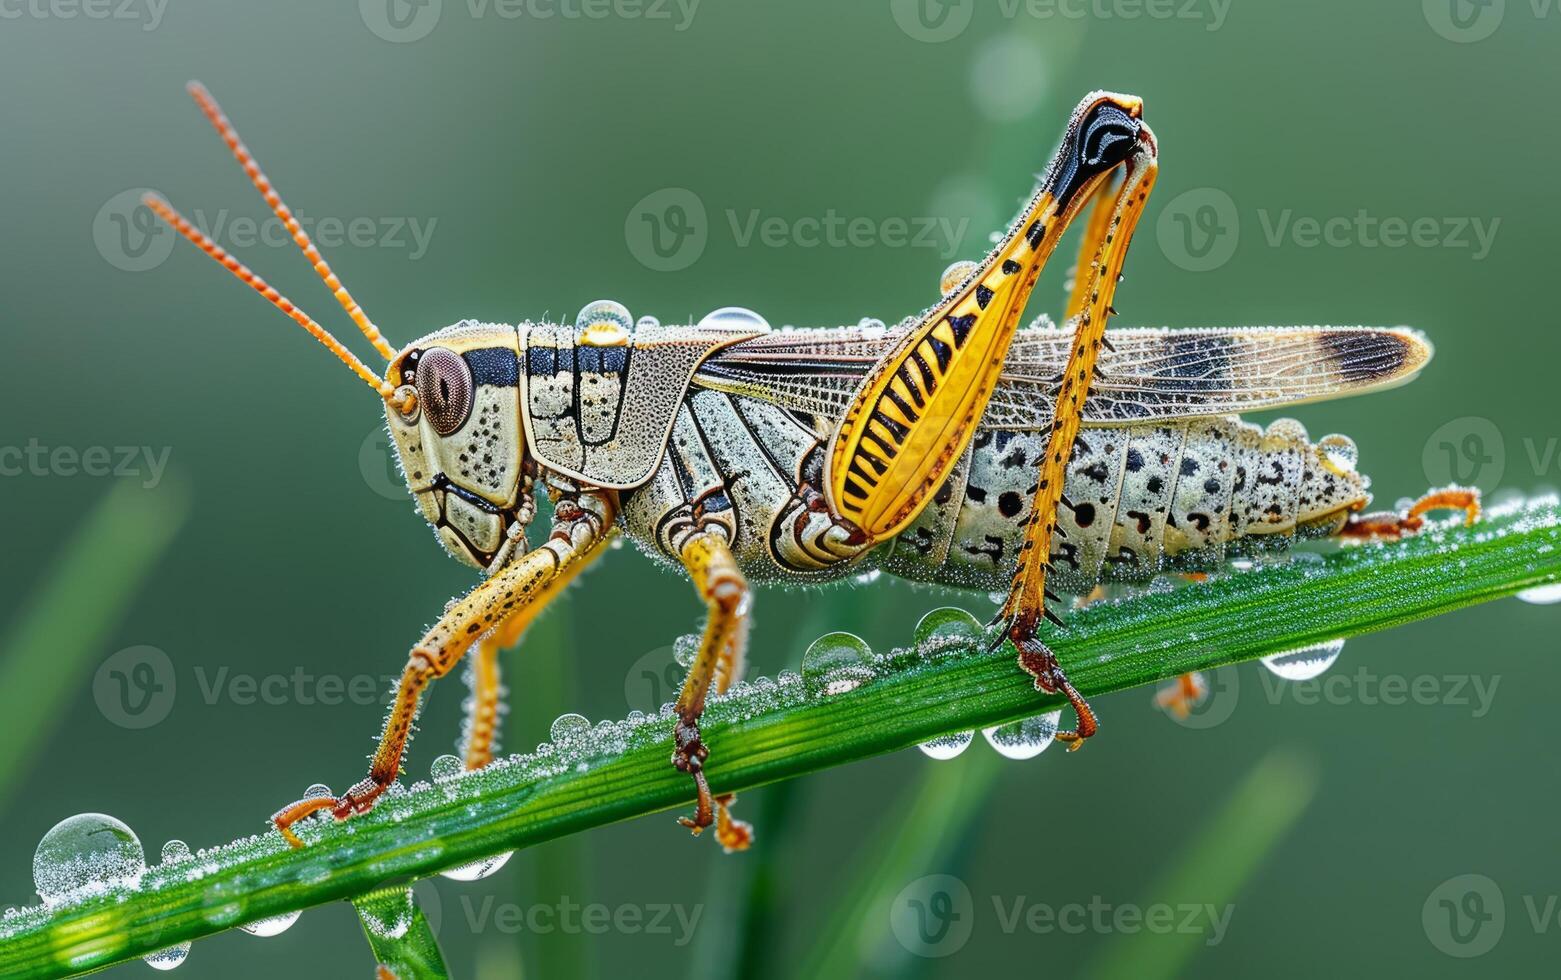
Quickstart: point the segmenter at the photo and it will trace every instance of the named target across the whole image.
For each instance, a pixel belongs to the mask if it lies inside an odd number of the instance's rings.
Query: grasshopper
[[[1158,144],[1135,97],[1097,91],[1080,101],[1038,186],[985,260],[951,266],[936,304],[891,328],[875,321],[834,329],[771,329],[759,315],[740,308],[719,309],[694,325],[663,325],[607,300],[585,306],[573,323],[461,321],[395,350],[336,277],[208,92],[192,82],[193,98],[356,326],[388,365],[381,375],[157,196],[144,201],[152,211],[322,342],[378,395],[408,489],[447,552],[484,576],[411,649],[367,777],[344,793],[300,800],[273,816],[275,827],[297,847],[296,822],[324,810],[343,820],[366,811],[398,777],[422,692],[476,647],[464,765],[478,769],[492,758],[499,705],[499,656],[617,533],[688,576],[708,610],[704,632],[676,702],[671,764],[693,778],[694,814],[679,821],[696,834],[713,825],[727,850],[746,848],[753,833],[710,788],[699,721],[710,690],[723,691],[742,675],[751,582],[819,583],[880,569],[908,579],[1007,593],[997,619],[1037,690],[1066,696],[1077,724],[1056,737],[1076,749],[1099,725],[1041,637],[1042,620],[1059,623],[1060,594],[1085,595],[1104,582],[1144,583],[1163,573],[1204,574],[1234,556],[1283,553],[1295,539],[1393,537],[1418,531],[1431,509],[1479,510],[1474,490],[1432,491],[1401,513],[1364,514],[1371,498],[1351,440],[1335,434],[1313,443],[1300,423],[1285,418],[1260,430],[1237,413],[1380,389],[1410,380],[1432,357],[1430,342],[1415,330],[1328,327],[1172,330],[1106,329],[1127,250],[1158,172]],[[1065,231],[1082,214],[1082,245],[1061,328],[1043,316],[1021,329],[1023,308]],[[528,539],[540,492],[552,500],[551,527],[539,543]]]

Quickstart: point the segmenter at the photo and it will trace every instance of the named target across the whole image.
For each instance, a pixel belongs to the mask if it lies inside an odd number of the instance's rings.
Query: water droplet
[[[699,634],[690,634],[680,635],[673,642],[673,653],[674,661],[680,666],[686,668],[690,667],[694,661],[701,644],[702,638]]]
[[[832,632],[813,641],[803,654],[801,668],[802,677],[808,693],[816,695],[834,695],[855,689],[872,678],[871,649],[861,638],[846,632]]]
[[[175,864],[190,859],[193,855],[187,843],[178,839],[173,839],[165,843],[160,850],[161,862],[165,865]]]
[[[997,121],[1016,121],[1032,113],[1046,97],[1048,88],[1045,62],[1041,48],[1033,41],[1017,34],[1008,33],[998,35],[982,44],[972,62],[970,80],[971,96],[979,112],[989,119]]]
[[[172,970],[184,963],[191,949],[191,942],[184,942],[144,956],[143,961],[148,965],[158,970],[165,971]]]
[[[640,317],[636,322],[636,329],[655,329],[661,325],[659,319],[654,316],[646,315]],[[615,541],[620,540],[615,537]]]
[[[321,797],[334,796],[334,794],[328,785],[321,783],[311,784],[305,791],[303,799]]]
[[[1272,673],[1285,680],[1300,681],[1315,678],[1330,668],[1338,658],[1345,642],[1342,638],[1263,657],[1262,662]]]
[[[955,758],[965,751],[974,740],[974,731],[966,731],[942,736],[920,745],[921,751],[930,758],[941,761]]]
[[[1537,605],[1546,605],[1561,602],[1561,583],[1556,583],[1536,587],[1521,591],[1517,595],[1520,600]]]
[[[1342,476],[1356,471],[1359,458],[1359,449],[1350,437],[1340,434],[1331,434],[1323,437],[1316,445],[1323,454],[1324,463],[1338,475]]]
[[[750,309],[734,306],[720,308],[711,312],[701,319],[697,325],[697,329],[708,329],[728,331],[768,333],[772,328],[764,318]]]
[[[453,868],[440,872],[441,876],[453,880],[468,882],[477,881],[488,877],[500,870],[513,857],[513,852],[506,852],[484,858],[466,865]]]
[[[67,818],[50,829],[40,841],[34,856],[33,871],[35,887],[46,906],[56,907],[78,897],[88,897],[111,889],[135,887],[146,869],[144,848],[130,827],[113,817],[97,813],[84,813]]]
[[[586,305],[577,315],[575,322],[576,333],[582,343],[593,346],[622,346],[627,344],[634,321],[626,308],[622,304],[609,300],[597,300]]]
[[[436,782],[445,781],[455,778],[466,770],[462,760],[451,754],[442,754],[434,759],[430,766],[430,777]]]
[[[398,939],[406,935],[414,919],[414,895],[409,889],[402,896],[379,896],[370,901],[360,901],[356,907],[365,928],[377,937],[384,939]]]
[[[862,317],[857,324],[858,329],[865,331],[882,331],[887,328],[883,320],[872,317]]]
[[[566,713],[555,719],[550,728],[550,739],[557,745],[561,746],[586,737],[591,731],[591,724],[584,716],[573,713]]]
[[[946,268],[940,277],[940,292],[943,296],[947,296],[955,290],[973,274],[979,266],[977,262],[970,260],[960,260],[952,263]]]
[[[285,931],[295,923],[301,915],[301,911],[290,911],[271,917],[254,921],[239,927],[246,933],[259,937],[269,937],[277,935]]]
[[[922,617],[915,628],[913,636],[918,652],[925,657],[937,656],[954,649],[968,647],[979,642],[983,632],[980,622],[968,612],[956,607],[943,607],[930,611]]]
[[[1007,758],[1018,760],[1030,759],[1042,753],[1052,744],[1060,724],[1061,709],[1007,724],[983,729],[983,735],[995,751]]]

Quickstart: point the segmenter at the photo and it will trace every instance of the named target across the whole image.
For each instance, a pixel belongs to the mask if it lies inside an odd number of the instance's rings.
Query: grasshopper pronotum
[[[750,580],[817,582],[879,568],[907,578],[1009,593],[998,617],[1038,690],[1065,693],[1077,716],[1077,728],[1057,736],[1075,749],[1098,725],[1038,634],[1059,593],[1085,594],[1104,581],[1145,582],[1164,572],[1207,572],[1234,555],[1282,551],[1296,538],[1393,536],[1417,531],[1429,509],[1479,510],[1475,492],[1456,488],[1430,493],[1402,514],[1361,515],[1371,499],[1348,437],[1333,435],[1313,444],[1299,423],[1285,419],[1259,430],[1234,413],[1362,392],[1408,381],[1432,356],[1427,340],[1412,330],[1333,327],[1106,331],[1126,252],[1158,169],[1158,146],[1135,97],[1093,92],[1079,104],[1035,193],[985,260],[950,268],[937,304],[897,325],[775,331],[749,310],[720,309],[693,326],[665,326],[606,301],[589,304],[572,324],[459,322],[395,350],[336,278],[205,89],[192,83],[189,91],[352,320],[387,364],[383,377],[159,198],[148,196],[149,208],[319,339],[379,395],[410,493],[449,553],[485,574],[412,649],[367,778],[342,795],[303,799],[274,815],[276,828],[297,846],[294,823],[324,809],[343,819],[366,810],[397,779],[422,690],[477,647],[466,765],[476,769],[491,759],[499,697],[497,656],[618,531],[652,555],[685,570],[709,609],[705,632],[677,701],[672,763],[695,781],[695,814],[680,821],[696,833],[713,824],[727,849],[745,848],[752,834],[709,789],[698,722],[711,686],[722,691],[742,674]],[[1028,296],[1070,222],[1087,209],[1079,263],[1061,329],[1044,319],[1018,328]],[[539,488],[554,502],[550,533],[533,548],[526,537]]]

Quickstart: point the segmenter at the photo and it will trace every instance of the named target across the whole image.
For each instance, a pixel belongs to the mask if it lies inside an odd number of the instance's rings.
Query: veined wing
[[[1109,330],[1085,410],[1085,424],[1099,426],[1247,412],[1379,390],[1409,381],[1433,355],[1429,341],[1415,330],[1353,327],[1260,327],[1252,328]],[[704,363],[694,379],[699,385],[767,400],[796,410],[832,419],[840,417],[870,365],[893,344],[894,329],[848,327],[835,329],[778,331],[725,348]],[[1072,334],[1043,319],[1017,333],[982,423],[983,427],[1032,430],[1050,421],[1055,387],[1067,360]]]

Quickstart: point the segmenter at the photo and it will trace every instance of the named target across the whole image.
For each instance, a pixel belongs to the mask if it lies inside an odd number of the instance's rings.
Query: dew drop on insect
[[[921,618],[914,630],[914,640],[918,653],[924,657],[937,656],[950,650],[969,646],[978,642],[982,635],[982,627],[978,620],[968,612],[956,607],[943,607],[930,611]]]
[[[441,876],[453,880],[467,882],[477,881],[488,877],[500,870],[513,857],[513,852],[506,852],[490,856],[468,864],[440,872]]]
[[[462,760],[451,754],[442,754],[434,759],[430,766],[430,778],[437,783],[455,778],[466,770]]]
[[[813,641],[802,655],[801,673],[806,690],[813,695],[835,695],[855,689],[872,678],[871,649],[864,640],[848,632],[832,632]]]
[[[636,329],[652,330],[661,326],[660,320],[654,316],[646,315],[640,317],[636,322]]]
[[[598,300],[585,305],[577,315],[575,322],[576,333],[583,343],[594,346],[621,346],[627,343],[634,322],[627,309],[622,304],[609,300]]]
[[[1337,639],[1260,658],[1264,666],[1277,676],[1286,680],[1297,681],[1309,680],[1322,674],[1336,662],[1344,646],[1344,639]]]
[[[328,785],[321,783],[316,783],[310,785],[305,791],[303,799],[319,797],[334,796],[334,794]]]
[[[562,746],[587,737],[590,733],[592,727],[588,719],[581,715],[574,713],[566,713],[555,719],[550,728],[550,739],[557,745]]]
[[[1358,447],[1350,437],[1340,434],[1329,434],[1317,443],[1318,448],[1323,454],[1325,462],[1341,476],[1355,471],[1358,465],[1359,455]]]
[[[871,332],[885,330],[886,326],[883,320],[872,317],[864,317],[859,320],[857,325],[860,330]]]
[[[983,729],[983,735],[994,750],[1006,758],[1017,760],[1030,759],[1042,753],[1051,745],[1059,728],[1061,709],[1007,724]]]
[[[40,841],[34,856],[33,869],[35,887],[45,906],[55,907],[77,898],[84,898],[114,889],[131,888],[137,885],[146,868],[144,848],[132,829],[114,817],[97,813],[84,813],[67,818],[49,830]]]
[[[697,325],[697,329],[708,329],[728,331],[757,332],[768,333],[771,329],[769,323],[757,313],[747,308],[732,306],[715,310],[703,317]]]
[[[187,941],[144,956],[143,961],[148,965],[158,970],[165,971],[172,970],[183,964],[187,958],[192,944]]]
[[[673,642],[673,657],[677,665],[686,668],[691,666],[700,647],[702,637],[698,634],[689,633],[679,636]]]
[[[921,744],[918,748],[930,758],[941,761],[955,758],[965,751],[974,740],[974,731],[966,731],[946,735]]]
[[[1561,602],[1561,583],[1556,583],[1536,587],[1521,591],[1516,595],[1520,600],[1537,605],[1547,605]]]
[[[193,856],[188,844],[182,840],[175,839],[167,841],[162,847],[160,854],[162,864],[169,865],[176,864],[189,859]]]
[[[295,910],[245,924],[239,927],[248,934],[264,938],[276,936],[290,928],[301,916],[301,910]]]
[[[951,294],[977,270],[979,264],[971,260],[959,260],[949,265],[940,276],[940,293],[944,296]]]

